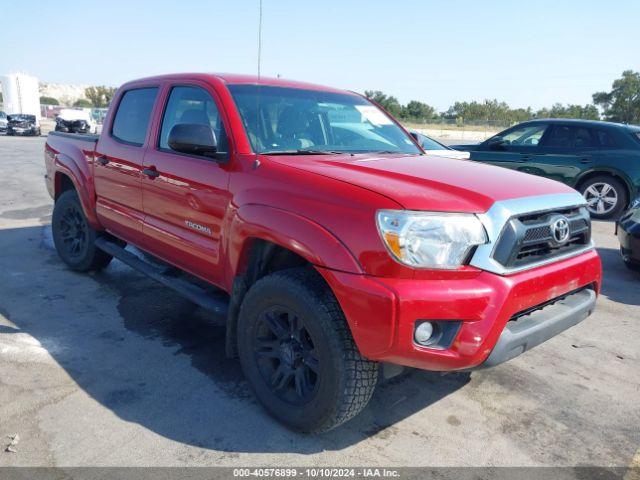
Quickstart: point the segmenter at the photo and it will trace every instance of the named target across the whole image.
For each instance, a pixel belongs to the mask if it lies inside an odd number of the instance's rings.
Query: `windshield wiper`
[[[367,153],[376,154],[385,154],[404,155],[425,155],[424,153],[420,152],[412,153],[399,151],[381,150],[379,151],[372,151]]]
[[[336,151],[328,150],[323,150],[301,149],[294,150],[267,151],[261,153],[265,155],[321,155],[342,154],[346,154],[347,152]]]

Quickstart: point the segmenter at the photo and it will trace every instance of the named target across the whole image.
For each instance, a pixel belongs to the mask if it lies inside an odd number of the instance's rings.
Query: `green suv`
[[[640,127],[613,123],[584,120],[546,119],[525,122],[510,128],[476,145],[457,145],[452,148],[471,152],[471,159],[546,177],[566,183],[581,192],[587,201],[592,217],[601,219],[617,217],[640,191]]]

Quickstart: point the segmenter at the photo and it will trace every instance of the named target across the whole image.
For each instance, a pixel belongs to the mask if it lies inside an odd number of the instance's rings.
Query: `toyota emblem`
[[[558,216],[551,219],[550,227],[553,238],[557,244],[563,244],[567,242],[569,238],[570,234],[570,230],[569,223],[566,217],[562,216]]]

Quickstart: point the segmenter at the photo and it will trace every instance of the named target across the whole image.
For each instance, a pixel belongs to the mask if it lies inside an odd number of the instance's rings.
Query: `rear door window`
[[[591,148],[595,146],[595,142],[590,129],[585,128],[575,128],[574,144],[574,148],[578,149]]]
[[[154,105],[158,89],[155,87],[151,88],[140,88],[127,91],[121,98],[113,123],[112,130],[112,135],[116,140],[133,145],[140,146],[144,144],[152,110]]]
[[[544,137],[543,146],[548,147],[564,149],[580,149],[591,148],[595,146],[595,142],[590,130],[586,128],[563,125],[554,125],[548,135]]]
[[[601,148],[609,149],[613,149],[620,148],[617,143],[614,135],[607,131],[601,130],[596,130],[596,134],[599,144]]]

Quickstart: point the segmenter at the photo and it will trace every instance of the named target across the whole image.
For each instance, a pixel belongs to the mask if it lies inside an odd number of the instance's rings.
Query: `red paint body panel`
[[[488,356],[509,319],[517,313],[584,286],[592,285],[599,291],[601,280],[601,266],[599,257],[594,250],[580,256],[550,265],[509,276],[499,276],[484,271],[474,278],[446,281],[386,279],[336,272],[324,269],[318,269],[336,294],[348,320],[355,339],[362,353],[369,358],[427,370],[442,371],[468,369],[481,364]],[[463,322],[455,341],[449,349],[437,350],[419,347],[412,341],[415,320],[459,320]]]
[[[573,192],[571,188],[555,181],[477,162],[433,156],[402,155],[344,155],[309,157],[274,157],[274,161],[286,163],[293,167],[328,176],[377,192],[395,200],[406,209],[454,212],[467,212],[478,213],[485,212],[496,201],[538,195]]]
[[[257,239],[272,242],[299,254],[318,269],[339,300],[359,349],[367,358],[432,370],[457,370],[477,366],[487,357],[509,318],[515,313],[585,285],[601,285],[599,257],[593,252],[506,277],[465,266],[456,271],[416,270],[392,261],[378,234],[374,216],[380,208],[482,213],[499,200],[572,191],[560,183],[474,162],[416,155],[389,155],[255,156],[227,84],[257,83],[256,77],[238,75],[178,74],[136,80],[121,87],[113,102],[114,107],[127,89],[154,86],[159,89],[145,143],[141,146],[126,145],[110,136],[114,112],[110,108],[98,144],[67,136],[49,135],[45,152],[47,189],[56,198],[67,175],[78,192],[87,217],[94,228],[103,229],[229,292],[236,276],[245,272],[251,247]],[[215,100],[229,139],[229,158],[223,163],[159,150],[156,145],[165,103],[172,85],[194,85],[205,89]],[[464,322],[453,344],[448,350],[431,350],[415,346],[412,340],[413,325],[416,319],[455,320]],[[326,87],[276,79],[260,78],[260,84],[340,92]],[[143,175],[144,168],[153,168],[160,174],[156,179]],[[110,159],[106,166],[95,162],[98,155]]]
[[[52,197],[56,197],[61,188],[63,175],[71,180],[78,193],[85,215],[90,223],[94,228],[101,229],[102,225],[97,217],[95,209],[95,186],[92,169],[95,146],[95,142],[90,142],[60,137],[48,137],[45,149],[45,165],[46,173],[45,177],[48,191]]]

